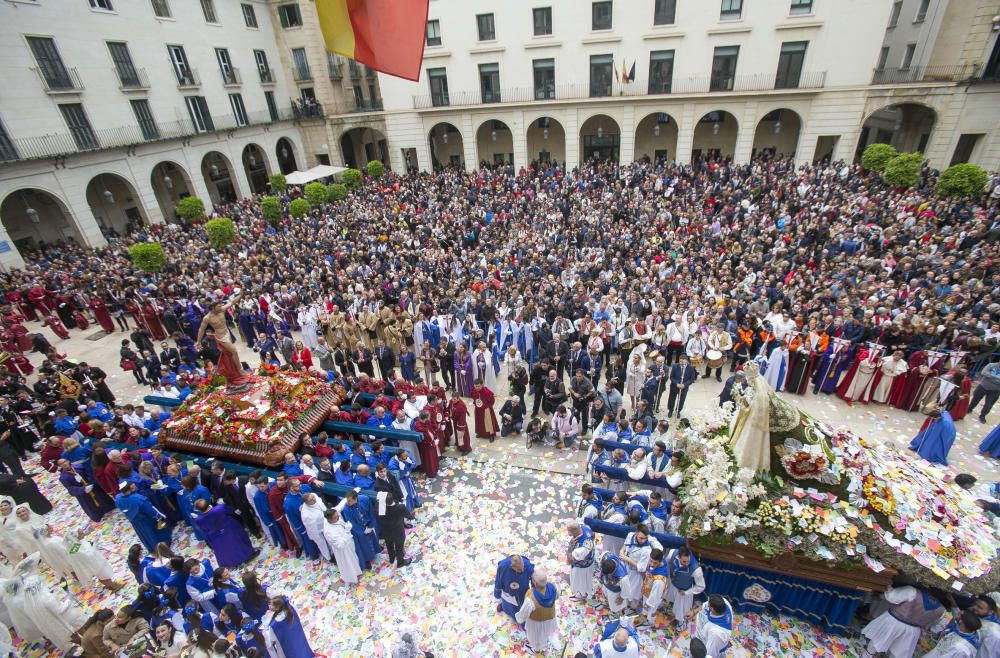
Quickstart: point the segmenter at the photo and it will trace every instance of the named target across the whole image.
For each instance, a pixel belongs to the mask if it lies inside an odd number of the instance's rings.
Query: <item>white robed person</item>
[[[861,633],[869,640],[867,649],[869,653],[887,653],[893,658],[912,658],[924,628],[934,633],[943,630],[947,624],[944,606],[935,597],[912,586],[902,587],[890,587],[883,595],[884,602],[888,604],[888,608],[865,626]]]
[[[27,503],[17,504],[14,510],[13,531],[12,536],[14,543],[23,555],[30,555],[40,550],[35,535],[35,531],[47,525],[44,518],[32,511]]]
[[[493,361],[493,354],[488,348],[485,342],[479,342],[478,346],[472,353],[473,381],[479,380],[482,381],[484,386],[492,391],[497,391],[496,374]]]
[[[701,641],[707,650],[707,657],[720,658],[727,655],[732,643],[733,611],[727,600],[719,595],[710,595],[695,616],[695,630],[694,637]]]
[[[82,528],[74,533],[63,535],[62,539],[64,543],[72,570],[83,587],[88,587],[95,578],[110,590],[116,591],[124,585],[115,581],[113,569],[101,550],[87,539]]]
[[[630,607],[638,610],[643,596],[644,575],[648,569],[651,551],[655,549],[662,550],[662,546],[656,538],[650,536],[648,526],[641,524],[632,532],[628,533],[620,553],[620,557],[627,567],[627,573],[622,582],[622,595]]]
[[[62,538],[52,533],[51,528],[47,525],[43,525],[34,529],[34,535],[43,562],[48,565],[57,576],[62,579],[73,579],[73,570],[68,550]]]
[[[979,657],[994,658],[998,655],[994,652],[983,652],[984,644],[981,632],[983,621],[970,609],[960,612],[956,612],[955,616],[932,650],[924,654],[924,658],[975,658]]]
[[[567,550],[567,562],[571,565],[570,582],[572,596],[587,600],[593,593],[595,588],[594,573],[595,556],[594,533],[590,527],[581,522],[575,521],[565,527],[570,538]]]
[[[679,620],[684,618],[694,605],[694,597],[705,591],[705,582],[702,570],[695,557],[685,545],[672,551],[668,560],[670,579],[670,585],[667,591],[666,600],[672,604],[672,612],[675,618]]]
[[[526,593],[524,602],[514,617],[517,622],[524,625],[528,645],[532,651],[541,652],[556,642],[559,630],[555,606],[558,595],[558,590],[553,584],[549,583],[546,572],[540,569],[535,569],[532,578],[532,585]]]
[[[667,621],[658,614],[659,609],[669,588],[669,567],[665,559],[664,551],[660,549],[654,549],[650,551],[648,566],[643,578],[642,598],[642,615],[647,624],[655,624],[658,628]]]
[[[324,560],[330,561],[331,557],[330,547],[324,535],[324,528],[325,524],[324,515],[327,508],[321,499],[314,493],[308,493],[303,496],[303,504],[300,509],[301,520],[308,536],[317,546]]]
[[[32,619],[44,636],[61,650],[65,652],[71,647],[73,634],[87,621],[87,614],[74,604],[75,596],[61,590],[53,591],[46,585],[43,577],[37,573],[32,573],[23,578],[25,611]]]
[[[608,637],[600,641],[594,646],[592,654],[594,658],[639,658],[641,654],[638,636],[633,628],[619,625],[617,629]]]
[[[362,571],[355,549],[354,539],[351,530],[351,523],[343,519],[340,513],[346,501],[344,501],[336,508],[326,510],[323,534],[326,541],[337,564],[341,580],[346,583],[357,583]]]

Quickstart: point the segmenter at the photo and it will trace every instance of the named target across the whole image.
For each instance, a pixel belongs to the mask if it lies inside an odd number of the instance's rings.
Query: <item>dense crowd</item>
[[[982,403],[982,422],[1000,394],[1000,371],[990,365],[1000,341],[999,184],[977,199],[946,200],[931,194],[934,173],[926,169],[917,188],[890,190],[875,175],[842,163],[807,165],[761,160],[742,165],[707,160],[689,166],[642,162],[622,167],[597,161],[572,171],[539,163],[519,171],[509,167],[368,179],[348,200],[321,205],[300,219],[263,220],[258,196],[213,209],[235,221],[239,239],[225,248],[211,249],[200,225],[144,226],[93,251],[70,242],[40,246],[24,269],[3,273],[5,374],[0,386],[0,461],[10,473],[0,484],[19,504],[39,495],[20,459],[40,447],[42,465],[75,479],[82,508],[100,518],[122,497],[137,496],[157,503],[145,526],[134,521],[143,504],[119,503],[159,567],[207,580],[224,569],[171,555],[159,531],[180,521],[207,532],[186,517],[208,515],[219,498],[232,509],[240,531],[316,558],[358,561],[345,571],[354,579],[380,552],[370,500],[331,510],[307,489],[312,478],[382,491],[399,507],[399,533],[418,500],[408,473],[417,465],[433,477],[437,458],[451,438],[463,452],[471,448],[464,397],[472,401],[476,437],[518,434],[566,447],[586,436],[645,443],[661,472],[671,469],[663,451],[670,417],[681,416],[690,385],[757,358],[778,391],[836,393],[846,400],[889,404],[911,411],[931,404],[965,413]],[[168,414],[117,403],[105,380],[112,366],[129,372],[156,397],[180,399],[210,379],[220,346],[204,336],[206,315],[223,302],[230,336],[259,354],[261,363],[312,372],[351,391],[377,395],[373,411],[356,404],[341,419],[424,434],[417,452],[331,448],[324,439],[289,457],[283,483],[261,483],[262,504],[254,505],[256,481],[195,472],[156,453],[156,435]],[[118,362],[97,367],[65,358],[46,335],[25,330],[25,320],[39,319],[60,338],[92,321],[122,340]],[[245,604],[219,622],[230,602],[217,587],[210,597],[195,598],[197,615],[219,613],[211,623],[244,629]],[[151,239],[164,246],[167,265],[158,273],[141,272],[128,257],[128,246]],[[155,609],[187,619],[185,602],[158,583]],[[267,504],[275,485],[298,501],[284,525],[276,520],[288,506]],[[133,612],[101,612],[87,623],[131,623]],[[199,626],[183,620],[165,625],[164,637],[189,631]],[[45,355],[34,382],[33,364],[22,355],[32,349]],[[135,447],[133,453],[102,449],[104,439]],[[401,567],[407,563],[401,543],[386,548]],[[659,505],[665,525],[670,522],[670,499]],[[494,395],[505,384],[510,395],[498,406]],[[170,519],[169,501],[186,508]],[[159,642],[162,627],[145,620]],[[239,488],[240,496],[221,493],[225,485]],[[271,599],[273,614],[288,603]],[[12,550],[11,561],[30,550]]]

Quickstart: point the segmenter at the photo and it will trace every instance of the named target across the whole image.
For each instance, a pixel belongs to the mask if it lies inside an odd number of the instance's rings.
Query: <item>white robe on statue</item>
[[[25,604],[25,611],[37,625],[42,634],[61,650],[66,652],[72,644],[71,636],[87,621],[87,615],[79,608],[75,606],[72,595],[64,592],[58,594],[49,589],[39,575],[34,574],[24,578]]]
[[[73,570],[83,587],[88,587],[93,580],[113,580],[114,574],[112,568],[104,556],[103,552],[86,539],[75,539],[70,535],[64,535],[63,540],[68,552],[68,558]]]
[[[308,536],[317,546],[322,557],[329,562],[331,555],[330,547],[325,538],[324,533],[324,529],[325,521],[324,514],[327,508],[323,502],[317,497],[313,504],[308,504],[304,503],[300,509],[301,520]]]
[[[346,522],[342,518],[333,524],[325,520],[323,533],[337,564],[341,580],[346,583],[357,583],[362,572],[356,552],[350,522]]]
[[[539,652],[544,651],[551,646],[555,646],[559,630],[557,617],[546,621],[535,621],[528,618],[535,609],[535,605],[531,597],[526,596],[523,604],[515,616],[515,620],[519,623],[524,624],[528,645],[534,651]]]
[[[298,314],[297,320],[302,330],[302,342],[311,352],[319,345],[317,332],[318,322],[318,316],[313,308],[301,310]]]

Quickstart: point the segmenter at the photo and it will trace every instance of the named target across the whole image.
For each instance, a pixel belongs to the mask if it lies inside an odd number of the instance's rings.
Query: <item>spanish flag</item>
[[[355,60],[384,73],[415,81],[419,79],[424,49],[429,0],[314,0],[327,49]]]

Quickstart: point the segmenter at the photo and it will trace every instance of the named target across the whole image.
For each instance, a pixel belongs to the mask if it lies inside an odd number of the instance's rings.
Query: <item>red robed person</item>
[[[438,443],[436,434],[430,414],[427,410],[423,410],[413,424],[413,431],[422,433],[422,440],[418,446],[424,473],[430,478],[436,477],[439,466],[439,458],[441,454],[441,448]]]
[[[495,398],[493,392],[482,384],[482,380],[477,380],[470,395],[474,402],[474,410],[475,430],[477,438],[488,438],[492,443],[499,430],[499,426],[494,410]]]

